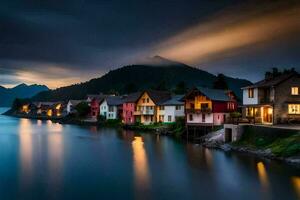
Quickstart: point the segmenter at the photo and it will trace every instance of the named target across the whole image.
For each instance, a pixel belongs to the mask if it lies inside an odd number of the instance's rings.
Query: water
[[[81,127],[70,125],[62,125],[46,121],[13,118],[0,115],[0,200],[29,199],[70,199],[74,200],[81,199],[194,199],[280,199],[300,199],[300,170],[280,163],[260,160],[251,156],[206,149],[196,145],[179,142],[167,137],[159,137],[152,134],[140,134],[136,132],[111,129],[98,129],[94,127]]]

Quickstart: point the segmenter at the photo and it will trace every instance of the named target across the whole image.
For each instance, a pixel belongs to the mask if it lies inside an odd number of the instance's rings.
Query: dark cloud
[[[156,0],[126,0],[44,0],[10,1],[1,1],[0,8],[0,74],[1,84],[10,84],[23,81],[32,82],[36,77],[43,76],[42,80],[35,80],[39,83],[45,83],[55,87],[54,78],[65,76],[69,81],[61,82],[56,86],[66,85],[73,81],[82,81],[92,77],[100,75],[111,69],[134,62],[142,57],[153,56],[156,52],[155,47],[160,43],[175,35],[200,23],[205,23],[209,16],[236,5],[246,5],[244,9],[248,9],[249,2],[235,0],[217,1],[208,1],[191,0],[187,1],[177,0],[168,0],[164,1]],[[198,65],[213,72],[218,72],[221,65],[230,69],[224,73],[241,71],[245,55],[235,56],[228,56],[218,60],[207,62],[196,62],[191,64]],[[287,57],[280,59],[295,64],[299,63],[294,54],[290,54],[285,51],[266,56],[276,59],[271,63],[286,64],[278,61],[277,55],[281,53]],[[265,59],[261,59],[261,64],[250,59],[249,63],[258,68],[263,63],[270,65]],[[265,1],[271,3],[263,5],[272,5],[272,1]],[[263,50],[262,54],[267,53]],[[295,50],[299,50],[298,46]]]

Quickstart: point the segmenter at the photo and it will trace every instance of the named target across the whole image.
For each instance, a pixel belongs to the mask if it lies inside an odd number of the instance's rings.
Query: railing
[[[210,108],[203,108],[199,109],[186,109],[186,112],[189,113],[211,113],[212,111],[212,109]]]
[[[145,109],[147,110],[142,110],[134,111],[134,115],[153,115],[154,114],[154,110],[149,110]]]

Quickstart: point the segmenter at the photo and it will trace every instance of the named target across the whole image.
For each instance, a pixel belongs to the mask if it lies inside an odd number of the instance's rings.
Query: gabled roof
[[[244,89],[253,88],[266,87],[270,87],[275,86],[294,76],[298,74],[295,72],[290,72],[292,73],[283,74],[273,78],[261,80],[262,81],[257,82],[252,85],[245,87],[241,88]]]
[[[171,98],[171,93],[166,91],[161,91],[151,90],[147,90],[143,92],[140,97],[145,93],[147,93],[153,102],[158,105],[158,104],[162,104],[163,103]]]
[[[162,105],[166,105],[164,106],[171,105],[181,105],[185,104],[180,100],[183,98],[183,95],[175,95],[171,97],[172,98],[162,103]]]
[[[140,97],[142,93],[143,92],[135,92],[137,93],[132,93],[128,95],[128,96],[124,98],[124,103],[128,103],[132,102],[133,103],[137,102]]]
[[[102,102],[105,100],[106,100],[108,105],[111,106],[118,106],[123,104],[124,100],[122,96],[109,96],[105,98]]]
[[[201,93],[207,97],[212,100],[219,101],[229,101],[231,100],[227,93],[229,92],[225,90],[216,89],[212,89],[203,87],[197,87],[197,88]]]
[[[69,100],[70,103],[74,106],[75,106],[82,102],[85,102],[85,100]]]

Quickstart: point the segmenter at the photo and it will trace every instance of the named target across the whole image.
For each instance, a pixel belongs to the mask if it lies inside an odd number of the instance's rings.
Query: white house
[[[184,102],[183,102],[179,100],[184,96],[179,95],[175,95],[170,99],[159,105],[158,114],[158,118],[160,122],[167,123],[171,123],[176,121],[176,118],[185,116],[184,109]]]
[[[85,101],[83,100],[69,100],[67,104],[67,114],[74,113],[76,112],[75,107],[80,103]]]
[[[122,113],[122,107],[123,101],[122,97],[118,96],[109,96],[102,100],[102,101],[100,104],[100,115],[104,117],[106,118],[104,119],[119,119]]]

